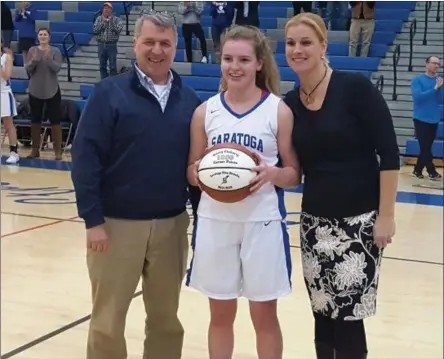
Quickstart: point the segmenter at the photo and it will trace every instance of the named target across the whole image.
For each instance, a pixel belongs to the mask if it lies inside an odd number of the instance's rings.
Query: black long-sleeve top
[[[380,195],[380,171],[400,169],[399,150],[393,123],[389,109],[383,97],[370,80],[359,74],[333,71],[323,105],[319,111],[308,110],[301,102],[298,89],[290,91],[285,97],[285,101],[294,113],[294,122],[293,141],[304,175],[302,210],[313,215],[328,218],[342,218],[354,216],[379,209]]]

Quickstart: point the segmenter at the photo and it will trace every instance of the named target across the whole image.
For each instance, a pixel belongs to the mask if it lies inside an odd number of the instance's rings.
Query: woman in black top
[[[305,13],[292,18],[286,25],[286,55],[288,64],[297,74],[300,80],[300,87],[286,94],[285,101],[294,113],[293,143],[304,174],[304,186],[300,227],[303,270],[305,282],[311,301],[315,319],[315,340],[317,357],[324,359],[337,358],[363,359],[367,357],[367,346],[363,319],[375,315],[378,281],[383,249],[391,241],[395,231],[394,216],[399,167],[399,152],[391,114],[382,96],[370,81],[362,75],[349,72],[339,72],[331,69],[326,58],[327,40],[327,30],[321,18],[315,14]]]

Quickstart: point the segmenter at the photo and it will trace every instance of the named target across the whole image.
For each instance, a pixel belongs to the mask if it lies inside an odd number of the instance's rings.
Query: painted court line
[[[31,348],[48,340],[81,324],[90,320],[92,314],[89,314],[64,326],[37,338],[23,345],[4,354],[0,358],[3,359],[7,359],[19,354]],[[133,295],[133,299],[141,295],[143,291],[139,291]]]
[[[65,218],[46,216],[36,215],[23,213],[15,212],[2,211],[1,214],[18,216],[23,217],[33,218],[42,219],[54,220],[55,221],[60,220],[68,222],[84,223],[85,222],[77,217],[74,217],[78,219],[66,218]]]
[[[67,220],[58,220],[52,222],[27,228],[22,230],[17,231],[5,234],[0,236],[0,238],[5,238],[10,236],[19,234],[31,231],[42,228],[58,224],[65,222]],[[75,216],[68,219],[68,220],[72,220],[77,218],[79,217]]]
[[[73,328],[90,320],[91,314],[85,316],[55,330],[37,338],[25,344],[2,355],[1,355],[0,359],[8,359],[25,351],[48,340]],[[426,264],[438,265],[442,266],[444,264],[438,262],[418,260],[401,258],[391,257],[383,257],[386,259],[396,260]],[[140,296],[142,293],[142,291],[138,291],[133,295],[133,299]],[[291,248],[296,249],[300,249],[300,246],[294,245],[290,245]],[[47,224],[49,225],[59,223],[57,222]]]

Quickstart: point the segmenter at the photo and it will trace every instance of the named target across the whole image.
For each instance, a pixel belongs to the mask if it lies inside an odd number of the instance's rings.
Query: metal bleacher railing
[[[401,48],[399,44],[397,45],[396,46],[393,55],[393,80],[394,82],[393,87],[392,100],[396,101],[397,99],[397,66],[400,60],[401,56]]]
[[[415,19],[414,18],[410,25],[410,29],[409,48],[410,49],[409,60],[408,70],[410,73],[413,69],[412,63],[413,53],[413,40],[417,30],[417,20]]]
[[[429,13],[431,9],[432,5],[432,1],[428,1],[426,2],[425,15],[425,21],[423,39],[423,45],[427,45],[428,26],[429,22]],[[441,1],[437,1],[437,7],[436,22],[440,22],[440,15],[441,5]]]
[[[73,32],[69,32],[64,35],[62,42],[62,47],[63,55],[67,63],[67,74],[68,82],[72,82],[71,70],[70,55],[70,51],[76,48],[76,41]],[[72,42],[70,43],[72,44],[68,45],[68,41]]]
[[[381,74],[378,78],[375,84],[375,87],[379,90],[381,94],[383,93],[384,85],[384,76]]]

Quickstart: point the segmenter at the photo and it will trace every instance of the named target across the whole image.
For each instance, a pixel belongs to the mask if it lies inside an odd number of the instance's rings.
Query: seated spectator
[[[219,64],[220,60],[220,47],[221,37],[227,28],[229,28],[233,20],[234,13],[234,9],[231,3],[227,2],[215,2],[217,1],[211,3],[211,7],[212,25],[211,29],[212,33],[213,44],[215,56],[214,62]]]
[[[259,17],[259,1],[237,1],[233,3],[236,10],[237,9],[235,21],[235,25],[247,25],[254,26],[259,28],[260,24]]]
[[[19,38],[19,52],[21,52],[23,56],[23,62],[25,66],[28,60],[27,56],[30,48],[35,45],[36,36],[35,27],[35,10],[32,9],[30,2],[19,2],[19,6],[16,12],[15,21],[18,32]]]
[[[192,42],[192,38],[193,34],[199,39],[201,48],[202,56],[201,63],[208,63],[208,59],[207,46],[204,31],[201,24],[201,15],[204,9],[204,2],[194,1],[188,1],[184,2],[180,2],[178,7],[178,11],[182,16],[182,31],[185,44],[187,62],[193,62]]]
[[[107,2],[103,5],[102,14],[94,21],[93,32],[97,37],[98,47],[98,54],[100,65],[100,72],[101,80],[109,76],[117,75],[117,45],[123,25],[120,19],[112,14],[113,8],[111,2]],[[109,74],[108,71],[108,61],[109,63]]]
[[[3,48],[3,42],[2,40],[1,51],[1,65],[0,69],[1,91],[1,118],[4,125],[5,131],[8,137],[10,148],[10,152],[9,156],[6,160],[6,164],[13,164],[18,162],[20,158],[18,154],[17,145],[17,133],[13,123],[13,117],[17,115],[17,111],[15,99],[11,89],[10,79],[12,75],[13,63],[12,51],[8,48]]]
[[[1,29],[2,45],[6,48],[10,48],[12,38],[14,29],[14,24],[12,20],[12,16],[11,11],[4,0],[1,3]]]
[[[32,150],[28,158],[40,158],[41,123],[44,120],[43,115],[44,107],[46,104],[46,112],[51,125],[51,137],[54,147],[56,160],[62,160],[61,144],[62,140],[62,133],[60,123],[60,116],[61,94],[58,78],[58,73],[61,68],[63,58],[61,53],[57,47],[50,46],[50,31],[45,28],[39,30],[38,35],[39,45],[31,48],[29,52],[29,61],[25,68],[30,75],[29,86],[29,101],[31,112],[31,128]]]
[[[375,8],[376,2],[374,1],[368,2],[350,2],[352,9],[350,33],[349,56],[356,56],[357,52],[357,47],[360,35],[362,33],[362,39],[360,55],[362,57],[367,57],[375,27],[375,15],[376,11]]]
[[[348,13],[347,15],[348,7],[348,2],[344,1],[327,1],[327,11],[326,22],[328,30],[339,31],[346,31],[348,22]]]

